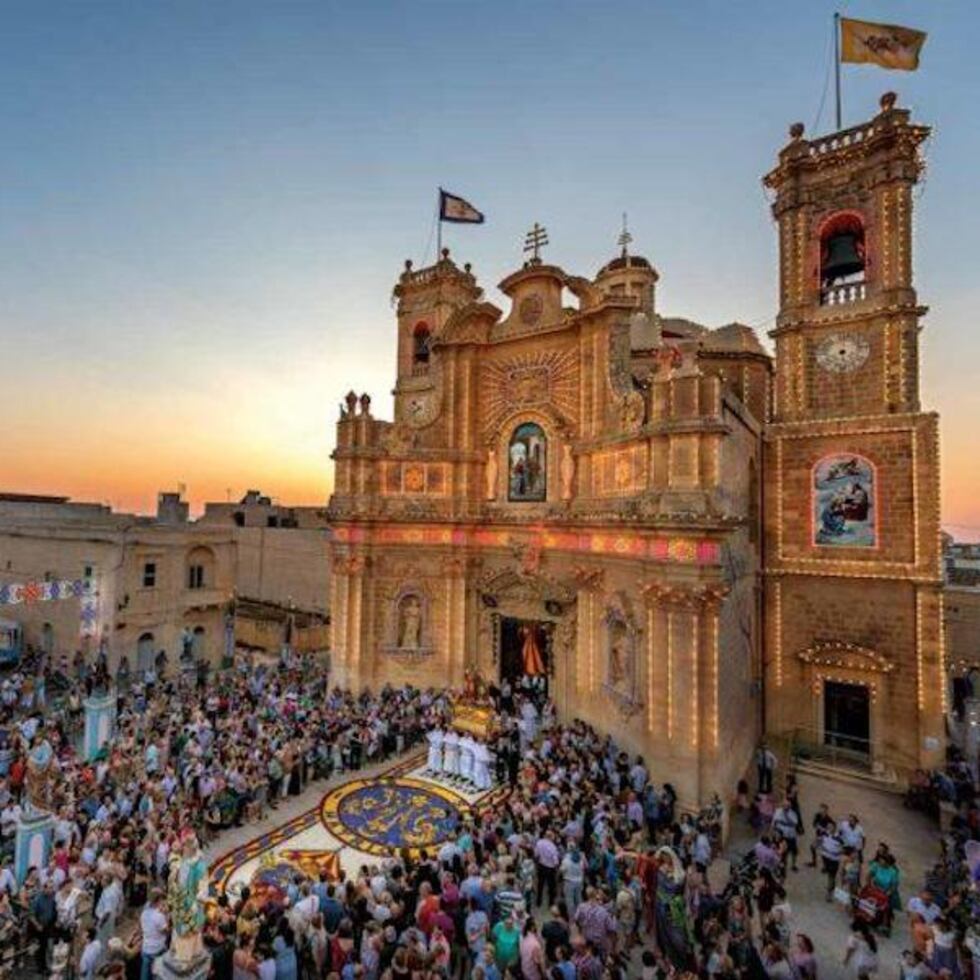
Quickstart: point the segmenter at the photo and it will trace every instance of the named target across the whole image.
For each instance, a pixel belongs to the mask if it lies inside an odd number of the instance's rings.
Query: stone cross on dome
[[[531,230],[526,233],[523,251],[526,253],[532,253],[530,261],[531,264],[540,264],[541,260],[539,254],[541,248],[549,243],[546,228],[535,222]]]

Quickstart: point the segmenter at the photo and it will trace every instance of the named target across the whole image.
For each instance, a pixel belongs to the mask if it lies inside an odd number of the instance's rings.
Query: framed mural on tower
[[[872,548],[877,545],[877,525],[876,474],[874,465],[863,456],[847,453],[836,453],[821,458],[813,467],[812,505],[813,543],[818,546]]]

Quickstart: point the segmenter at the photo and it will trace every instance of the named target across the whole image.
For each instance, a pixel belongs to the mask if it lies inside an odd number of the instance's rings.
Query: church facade
[[[369,396],[348,393],[337,428],[332,522],[331,644],[337,680],[355,687],[389,682],[461,686],[467,671],[496,682],[530,675],[553,696],[563,717],[581,717],[644,756],[656,779],[671,781],[687,805],[730,794],[766,731],[812,739],[880,767],[908,770],[940,752],[942,676],[936,418],[918,411],[917,304],[911,284],[911,188],[919,174],[919,146],[926,132],[890,103],[857,136],[807,142],[798,127],[765,184],[772,190],[782,253],[774,361],[749,327],[735,323],[715,329],[657,313],[655,268],[627,245],[592,278],[571,274],[541,259],[531,233],[531,258],[499,284],[508,309],[488,303],[469,266],[457,267],[446,250],[434,266],[416,270],[408,262],[396,285],[398,363],[393,422],[374,418]]]

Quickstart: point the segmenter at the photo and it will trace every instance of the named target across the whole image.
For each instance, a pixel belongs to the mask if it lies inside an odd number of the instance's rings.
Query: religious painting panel
[[[547,439],[541,426],[532,422],[527,422],[518,426],[514,431],[509,445],[508,458],[508,499],[512,502],[538,502],[545,501],[547,497]]]
[[[815,545],[835,547],[876,547],[876,500],[875,469],[872,463],[862,456],[848,453],[834,453],[819,460],[813,469],[812,502],[813,540]]]

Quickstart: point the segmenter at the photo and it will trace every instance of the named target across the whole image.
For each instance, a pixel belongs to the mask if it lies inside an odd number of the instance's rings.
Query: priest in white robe
[[[474,741],[474,757],[473,780],[478,790],[487,790],[491,788],[492,783],[490,774],[491,770],[491,753],[487,745],[480,741]]]
[[[465,782],[473,782],[474,756],[474,750],[475,742],[472,736],[468,733],[464,733],[460,738],[459,743],[460,756],[459,769],[460,776]]]
[[[443,751],[442,768],[444,776],[451,779],[457,777],[459,773],[459,738],[456,732],[448,728],[443,737]]]
[[[443,732],[441,728],[437,727],[428,733],[426,737],[429,744],[426,771],[437,775],[442,769],[442,756]]]

